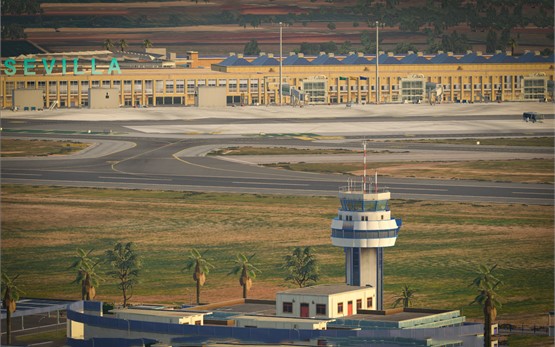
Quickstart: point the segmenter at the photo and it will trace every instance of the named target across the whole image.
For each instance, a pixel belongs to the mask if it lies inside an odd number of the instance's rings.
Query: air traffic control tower
[[[331,238],[333,246],[344,247],[345,256],[346,284],[354,286],[371,286],[376,288],[376,310],[383,310],[383,247],[393,247],[402,223],[400,219],[392,219],[389,207],[390,192],[386,189],[378,189],[377,173],[372,181],[366,175],[366,143],[364,143],[364,172],[360,182],[349,181],[347,186],[340,188],[339,195],[341,206],[338,212],[338,216],[333,219],[331,227],[332,231]]]

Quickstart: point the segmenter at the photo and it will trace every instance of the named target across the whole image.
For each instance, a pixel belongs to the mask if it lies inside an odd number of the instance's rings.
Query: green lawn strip
[[[507,337],[507,345],[513,347],[553,347],[553,337],[548,336],[530,335],[526,334],[520,335],[510,333],[512,334]]]
[[[208,250],[207,255],[216,267],[207,277],[205,301],[210,293],[231,288],[239,292],[237,277],[227,275],[237,253],[256,254],[254,262],[262,272],[254,282],[256,288],[288,288],[291,284],[284,283],[283,258],[296,246],[312,245],[321,264],[321,283],[342,282],[344,278],[344,257],[342,248],[332,246],[330,240],[330,223],[339,205],[337,198],[210,193],[189,193],[129,190],[41,187],[2,185],[2,268],[10,273],[20,273],[19,283],[28,297],[79,298],[80,286],[71,283],[76,276],[69,268],[77,248],[94,249],[93,255],[100,256],[117,241],[134,241],[145,262],[140,281],[133,293],[139,297],[165,297],[168,303],[189,301],[195,285],[190,273],[181,272],[190,249]],[[390,305],[404,283],[416,289],[418,307],[460,309],[471,318],[480,319],[480,307],[468,306],[475,294],[469,286],[478,263],[496,264],[505,283],[500,289],[504,305],[500,312],[500,320],[515,321],[518,317],[531,314],[540,316],[551,309],[553,298],[553,207],[543,206],[392,200],[390,204],[394,216],[403,218],[403,225],[396,246],[384,249],[386,308]],[[100,300],[118,300],[121,295],[114,280],[106,276],[97,291]],[[104,264],[99,272],[107,271]]]
[[[5,138],[1,138],[1,157],[14,157],[37,156],[60,155],[67,155],[84,149],[90,146],[90,144],[78,142],[68,141],[34,140],[13,139]]]

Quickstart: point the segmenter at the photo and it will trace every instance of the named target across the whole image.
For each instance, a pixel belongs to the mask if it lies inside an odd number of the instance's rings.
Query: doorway
[[[309,304],[307,303],[301,303],[300,306],[300,317],[309,317]]]

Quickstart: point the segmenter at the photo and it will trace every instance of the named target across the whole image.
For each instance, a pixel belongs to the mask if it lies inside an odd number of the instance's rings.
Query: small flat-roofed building
[[[326,330],[328,323],[334,321],[327,319],[318,319],[296,318],[269,316],[259,316],[240,315],[232,317],[235,322],[235,327],[256,328],[287,329],[297,329],[320,330]]]
[[[370,286],[362,287],[343,284],[329,284],[288,290],[277,293],[276,300],[276,315],[284,317],[298,317],[333,318],[349,316],[356,314],[360,310],[375,310],[376,293],[374,288]]]
[[[135,309],[126,308],[122,309],[115,309],[111,311],[118,319],[133,320],[137,320],[147,322],[180,324],[203,325],[203,322],[205,313],[186,311],[168,310],[146,309]]]

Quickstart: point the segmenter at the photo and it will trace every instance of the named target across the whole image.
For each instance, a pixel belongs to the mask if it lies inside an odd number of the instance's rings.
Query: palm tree
[[[125,50],[128,46],[128,45],[125,39],[121,39],[118,44],[119,44],[119,45],[121,52],[124,52]]]
[[[228,275],[240,273],[239,282],[243,289],[243,298],[246,299],[247,297],[247,292],[252,286],[252,280],[256,278],[256,272],[260,272],[260,270],[256,268],[252,261],[254,254],[248,257],[241,253],[239,253],[236,258],[234,267],[232,269],[228,274]]]
[[[8,345],[11,343],[11,317],[12,313],[16,311],[16,304],[19,299],[19,295],[23,292],[16,286],[16,281],[19,276],[18,274],[11,279],[6,273],[2,273],[1,283],[2,285],[2,303],[4,308],[6,308],[6,341]]]
[[[154,46],[153,45],[152,43],[149,39],[145,39],[143,42],[143,46],[146,50],[146,48],[150,48]]]
[[[404,308],[408,308],[412,306],[414,299],[414,294],[417,290],[412,289],[407,285],[405,284],[400,295],[396,296],[396,299],[393,304],[393,307],[397,307],[398,305],[402,303],[403,307]]]
[[[75,279],[72,283],[81,283],[81,288],[82,300],[93,300],[96,295],[96,288],[99,284],[100,276],[96,273],[95,268],[100,264],[100,260],[97,259],[90,256],[93,250],[85,251],[79,248],[77,250],[77,258],[70,267],[70,269],[77,269],[77,275]]]
[[[496,291],[497,286],[501,285],[502,281],[495,276],[493,272],[497,266],[496,264],[489,268],[484,265],[479,265],[478,271],[478,275],[472,282],[470,286],[475,288],[478,292],[478,294],[470,304],[479,303],[482,307],[484,318],[484,346],[491,346],[491,324],[496,319],[497,313],[497,309],[501,307],[501,302],[497,299],[498,295]]]
[[[114,48],[114,44],[111,39],[105,39],[103,43],[103,45],[104,49],[112,51]]]
[[[200,287],[203,286],[206,280],[206,276],[209,272],[210,268],[215,268],[205,257],[206,251],[201,254],[198,250],[192,249],[184,267],[182,271],[186,270],[190,270],[194,268],[193,274],[193,278],[196,282],[196,302],[198,306],[200,303]]]
[[[303,249],[300,247],[296,247],[291,255],[284,256],[285,263],[283,267],[287,272],[286,281],[291,281],[296,284],[301,288],[306,286],[313,282],[317,282],[319,278],[319,269],[317,261],[311,247],[308,246]]]
[[[511,55],[514,56],[514,52],[516,47],[518,46],[517,42],[515,38],[510,38],[507,44],[508,48],[509,46],[511,50]]]
[[[123,299],[123,306],[126,307],[132,296],[131,292],[133,288],[138,282],[139,271],[142,266],[142,261],[140,255],[135,251],[134,242],[129,242],[125,244],[118,242],[115,245],[113,250],[108,250],[105,254],[107,262],[110,264],[113,270],[107,272],[106,274],[119,280],[119,287],[122,291]]]

